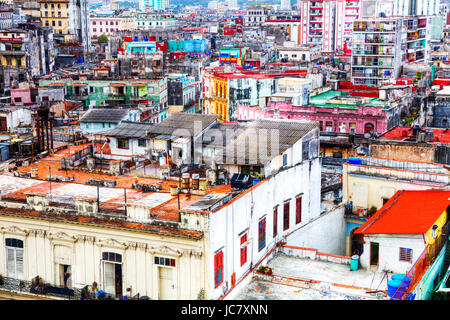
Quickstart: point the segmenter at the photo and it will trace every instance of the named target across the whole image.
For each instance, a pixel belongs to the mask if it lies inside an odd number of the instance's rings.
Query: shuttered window
[[[302,199],[303,198],[300,197],[296,198],[296,224],[297,224],[301,223],[302,207]]]
[[[260,251],[265,247],[266,229],[266,218],[264,218],[259,221],[258,232],[258,251]]]
[[[223,253],[224,252],[220,251],[214,255],[214,276],[215,288],[217,288],[223,281]]]
[[[24,266],[23,255],[23,241],[18,239],[10,238],[5,239],[6,255],[7,260],[6,264],[7,270],[7,277],[18,279],[23,279]]]
[[[240,243],[241,243],[240,254],[240,260],[241,264],[239,265],[243,266],[247,261],[247,233],[245,233],[245,234],[241,236]]]
[[[412,249],[406,248],[400,248],[399,256],[399,260],[402,261],[408,262],[412,262]]]
[[[283,222],[283,231],[289,229],[289,212],[290,214],[289,202],[286,202],[284,205]]]

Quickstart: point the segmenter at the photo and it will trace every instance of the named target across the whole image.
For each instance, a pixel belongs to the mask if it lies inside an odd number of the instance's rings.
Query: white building
[[[412,16],[410,17],[374,18],[365,18],[355,21],[353,25],[352,56],[352,81],[356,84],[377,85],[382,81],[396,78],[400,76],[402,65],[415,62],[426,62],[430,60],[431,48],[429,44],[431,37],[431,17],[422,17]]]
[[[301,5],[301,19],[300,44],[318,44],[322,46],[322,51],[328,52],[343,49],[345,44],[350,45],[351,39],[353,21],[360,17],[361,1],[327,0],[302,0]]]
[[[285,236],[320,215],[320,171],[319,148],[319,130],[314,123],[294,120],[260,120],[253,121],[224,151],[216,153],[215,159],[219,170],[223,169],[230,173],[243,173],[244,168],[254,170],[262,164],[265,179],[234,197],[227,195],[216,198],[205,199],[186,208],[195,212],[209,210],[210,242],[209,269],[211,299],[217,299],[226,293],[248,274],[252,267],[263,261],[279,241],[284,240]],[[239,152],[245,143],[245,138],[256,135],[265,140],[267,135],[278,134],[280,150],[276,151],[268,145],[262,153],[271,153],[266,157],[261,157],[252,164],[252,159],[256,160],[255,151],[249,150]],[[286,142],[288,130],[296,142],[292,144]],[[239,151],[233,158],[233,148]],[[262,145],[262,140],[251,145]],[[221,200],[223,205],[217,205]],[[272,141],[277,140],[272,136]]]
[[[290,0],[281,0],[281,2],[280,9],[283,10],[290,10],[291,8]]]
[[[426,247],[432,246],[440,236],[442,229],[447,223],[447,209],[450,203],[449,199],[450,191],[436,190],[400,190],[395,193],[369,220],[356,230],[354,234],[363,234],[364,249],[360,257],[360,263],[362,267],[367,268],[373,267],[382,270],[389,270],[395,273],[407,273],[422,254]]]

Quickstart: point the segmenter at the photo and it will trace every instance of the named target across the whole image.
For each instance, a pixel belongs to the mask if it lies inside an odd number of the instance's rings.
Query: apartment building
[[[89,15],[88,0],[39,0],[42,25],[53,29],[56,37],[60,38],[61,41],[76,41],[83,45],[83,46],[86,51],[90,49]]]
[[[90,33],[92,38],[96,38],[103,34],[108,36],[115,33],[120,30],[121,19],[117,16],[113,14],[97,14],[90,16]]]
[[[112,105],[134,105],[138,104],[149,105],[151,104],[167,106],[167,76],[154,79],[144,79],[116,81],[106,80],[40,80],[38,85],[46,87],[65,86],[66,99],[81,101],[86,109],[89,107]]]
[[[32,24],[25,24],[21,24],[16,28],[4,30],[0,30],[0,61],[2,67],[0,71],[0,87],[4,90],[12,88],[22,82],[25,82],[29,77],[42,75],[54,70],[55,54],[53,44],[53,33],[51,29]]]
[[[344,48],[344,43],[348,46],[351,40],[353,21],[360,17],[361,1],[325,0],[301,0],[301,17],[300,44],[317,44],[321,45],[323,51],[329,52]]]
[[[138,30],[155,29],[172,29],[176,28],[179,24],[179,22],[174,14],[158,13],[137,13],[136,18],[136,25]]]
[[[139,0],[139,9],[141,12],[153,10],[154,11],[166,10],[169,6],[169,0]]]
[[[245,10],[244,17],[244,25],[248,27],[249,26],[253,27],[260,26],[264,23],[267,18],[268,13],[269,13],[267,9],[263,7],[256,7],[254,8],[249,8]]]
[[[431,33],[431,22],[430,18],[424,17],[406,17],[404,18],[367,18],[361,19],[355,22],[353,28],[352,61],[352,81],[356,84],[374,85],[375,86],[390,79],[394,79],[400,76],[403,65],[414,62],[424,62],[429,61],[431,49],[429,45]]]

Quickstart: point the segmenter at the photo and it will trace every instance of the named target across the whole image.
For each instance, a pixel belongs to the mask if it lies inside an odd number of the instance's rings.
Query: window
[[[154,262],[156,265],[160,265],[167,266],[175,267],[175,259],[170,258],[158,257],[154,257]]]
[[[273,211],[273,237],[275,238],[277,234],[277,229],[278,213],[278,207],[275,207]]]
[[[214,255],[214,278],[215,288],[217,288],[223,281],[223,253],[224,252],[220,251]]]
[[[400,247],[399,257],[399,261],[412,262],[412,249],[406,248],[404,248]]]
[[[23,241],[18,239],[12,238],[5,238],[6,255],[7,259],[6,266],[6,276],[12,278],[19,279],[23,279],[23,268],[24,270],[23,261]]]
[[[283,221],[283,231],[287,230],[289,227],[289,210],[290,210],[289,206],[289,202],[287,202],[284,204]]]
[[[301,223],[302,205],[302,197],[298,197],[297,199],[296,197],[296,224]]]
[[[123,138],[118,138],[117,141],[117,147],[120,149],[129,149],[129,139]]]
[[[310,142],[308,141],[303,141],[302,144],[302,160],[306,160],[309,159],[309,152]]]
[[[122,295],[122,255],[117,253],[111,252],[103,252],[102,255],[103,277],[103,290],[107,293],[118,295]]]
[[[22,102],[22,101],[21,97],[15,97],[14,100],[14,102],[18,103]]]
[[[261,251],[265,246],[266,221],[265,217],[259,221],[258,230],[258,251]]]
[[[146,140],[144,138],[140,138],[139,140],[138,138],[138,146],[141,147],[145,147],[146,145]]]
[[[283,166],[286,166],[287,164],[287,154],[283,154]]]
[[[240,250],[240,260],[241,264],[239,265],[243,266],[247,261],[247,233],[245,233],[245,234],[241,236],[241,242],[240,240],[241,245]]]

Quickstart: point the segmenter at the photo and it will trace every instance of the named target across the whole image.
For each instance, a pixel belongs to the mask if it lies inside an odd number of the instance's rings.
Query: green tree
[[[97,40],[98,40],[99,43],[106,43],[108,42],[108,38],[103,34],[99,36]]]

